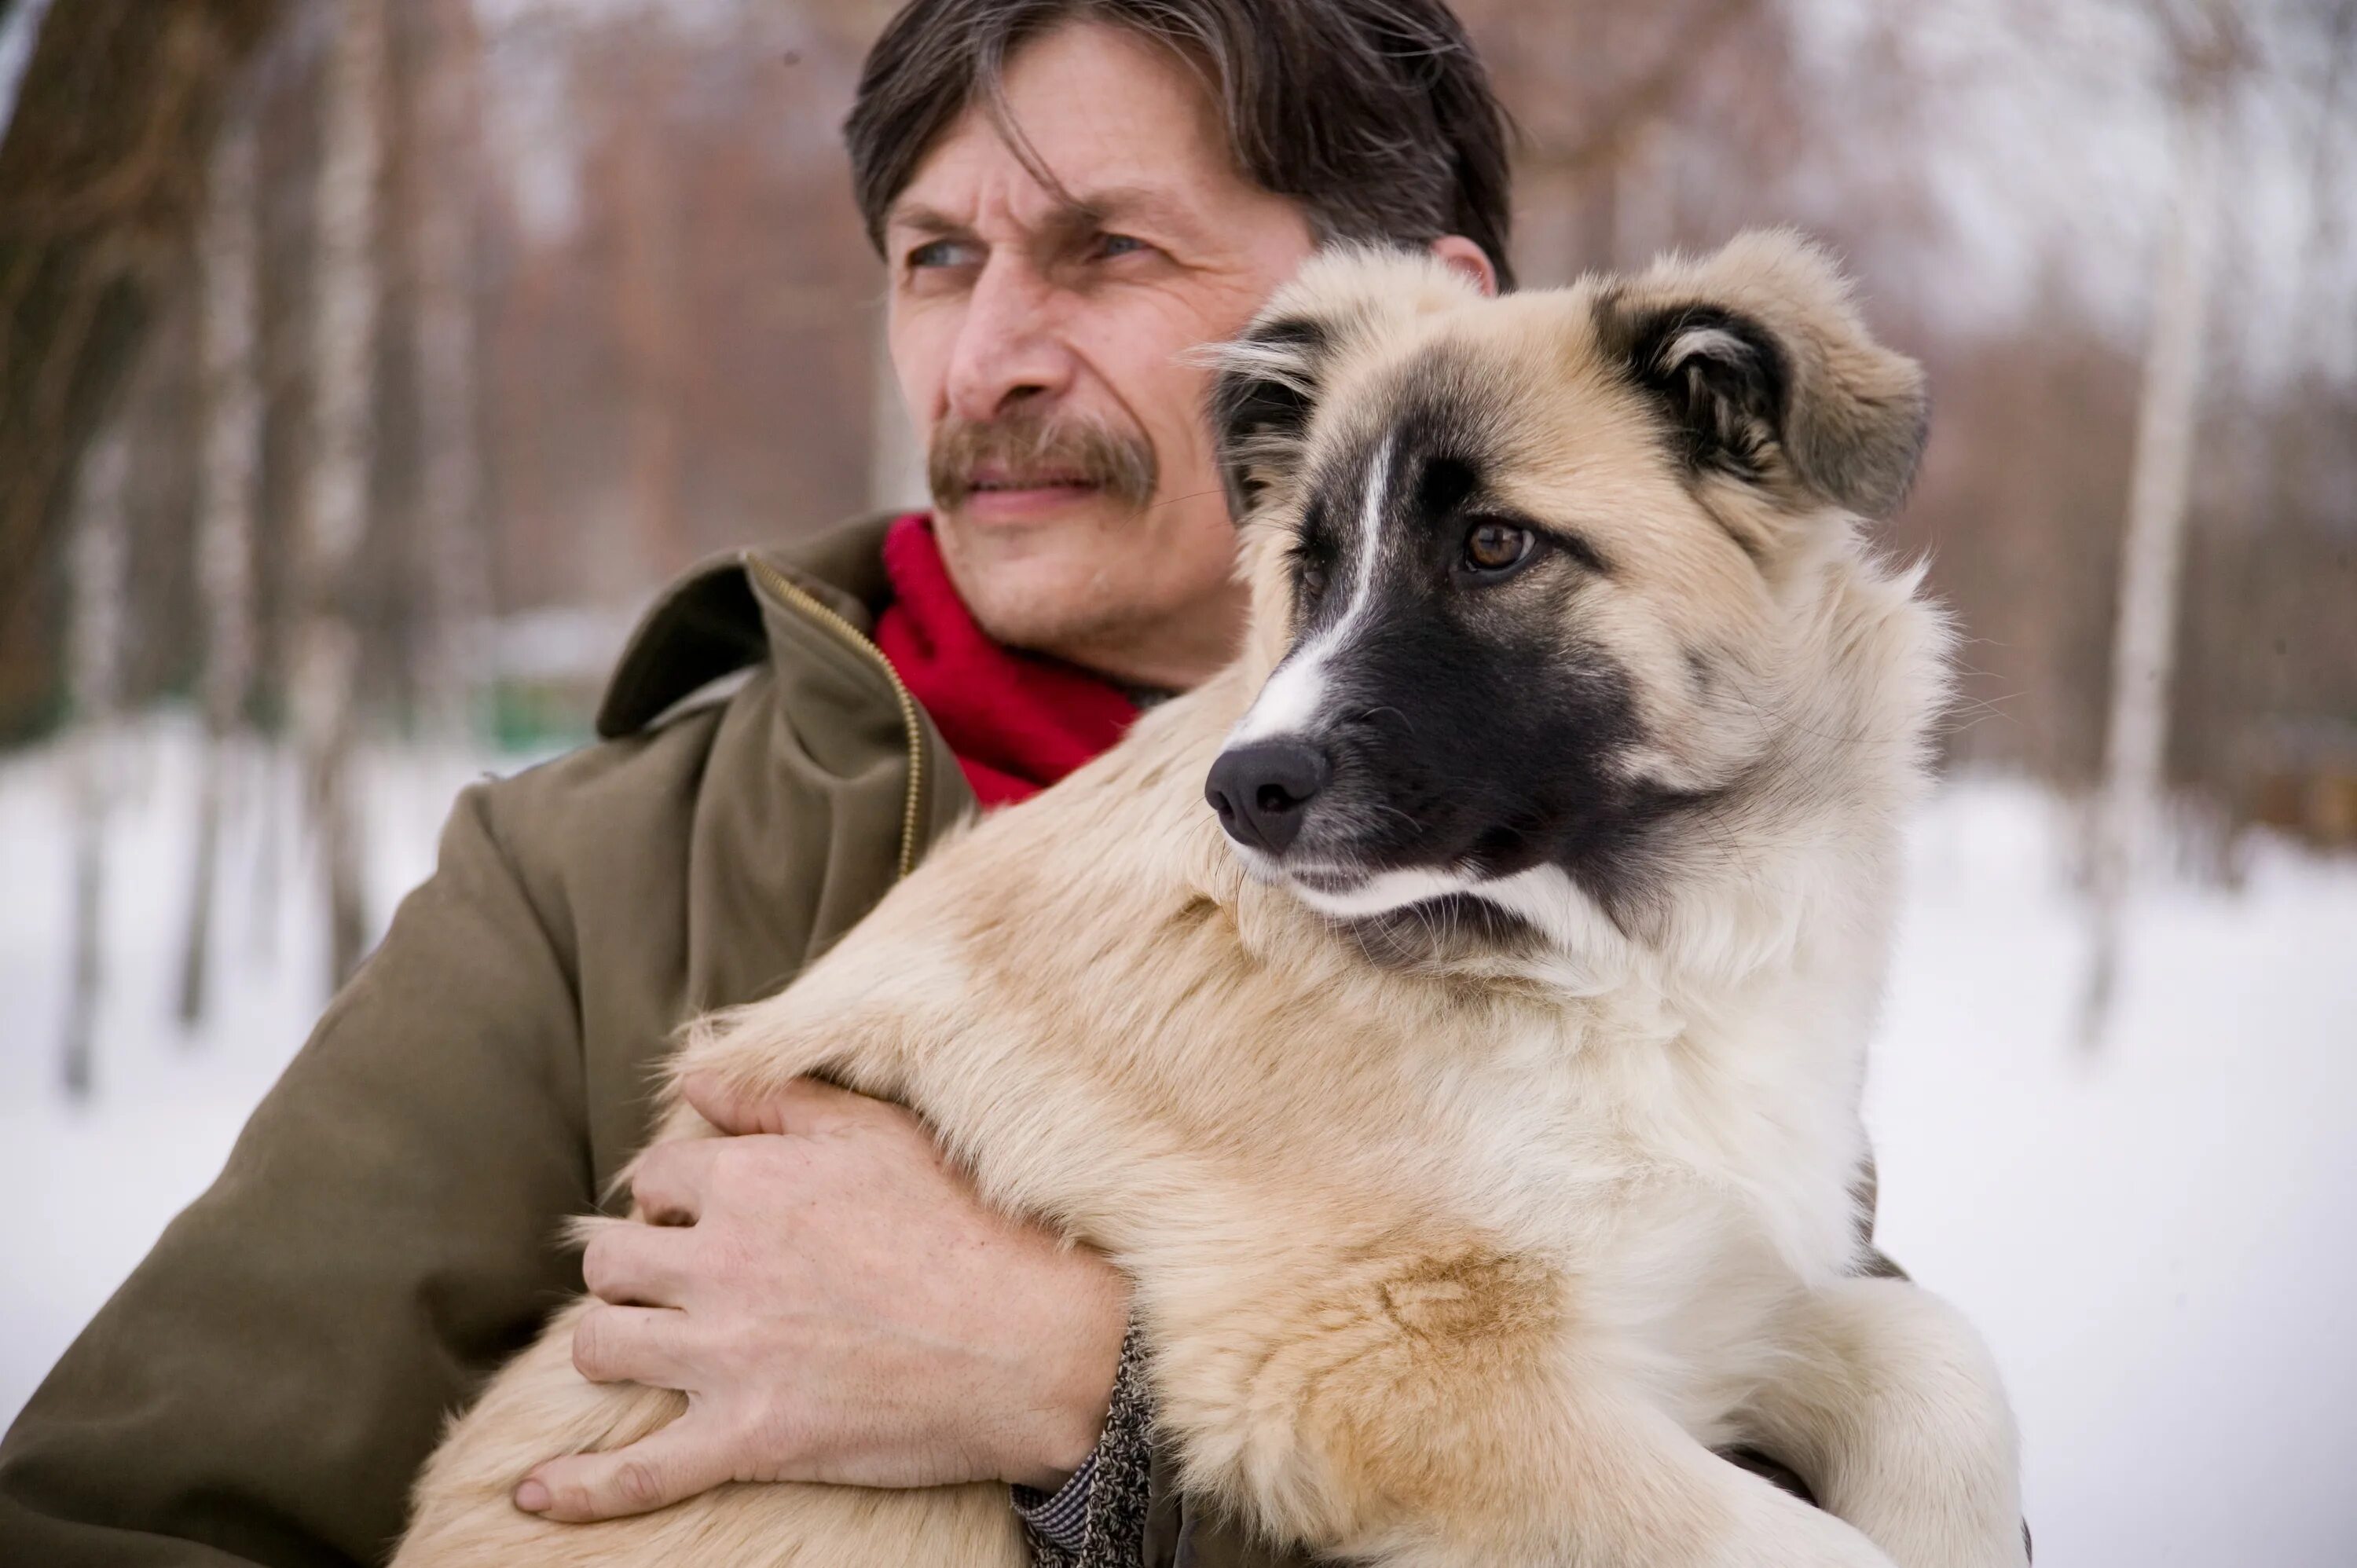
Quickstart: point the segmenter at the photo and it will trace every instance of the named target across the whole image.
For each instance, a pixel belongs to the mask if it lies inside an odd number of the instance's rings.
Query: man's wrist
[[[1082,1248],[1071,1254],[1075,1273],[1065,1322],[1054,1340],[1061,1348],[1043,1388],[1047,1396],[1037,1408],[1035,1423],[1010,1457],[1002,1478],[1042,1493],[1054,1494],[1092,1457],[1104,1429],[1129,1326],[1127,1281],[1097,1253]]]
[[[1040,1431],[1026,1444],[1023,1455],[1008,1466],[1005,1478],[1012,1485],[1044,1494],[1055,1493],[1089,1463],[1095,1452],[1103,1429],[1105,1413],[1111,1396],[1111,1380],[1108,1375],[1104,1395],[1097,1402],[1093,1418],[1084,1423],[1075,1416],[1083,1406],[1074,1402],[1043,1413]]]

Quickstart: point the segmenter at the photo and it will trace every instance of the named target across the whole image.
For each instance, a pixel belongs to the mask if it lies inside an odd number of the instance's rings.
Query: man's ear
[[[1699,264],[1670,261],[1598,297],[1597,328],[1604,347],[1662,408],[1688,467],[1751,482],[1774,494],[1797,488],[1817,504],[1828,502],[1867,518],[1888,518],[1904,500],[1926,438],[1929,403],[1920,366],[1873,340],[1859,318],[1837,268],[1822,250],[1787,231],[1747,232]]]
[[[1449,234],[1432,241],[1428,250],[1447,265],[1472,282],[1485,297],[1494,297],[1499,292],[1499,281],[1496,268],[1489,254],[1476,242],[1464,235]]]
[[[1241,525],[1296,476],[1310,421],[1339,365],[1419,317],[1478,299],[1475,280],[1435,254],[1345,246],[1315,258],[1276,295],[1238,338],[1202,351],[1214,372],[1207,411],[1232,520]]]

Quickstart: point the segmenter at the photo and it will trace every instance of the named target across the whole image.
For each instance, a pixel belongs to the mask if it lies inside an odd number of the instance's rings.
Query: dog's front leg
[[[1175,1325],[1157,1369],[1163,1420],[1179,1439],[1188,1487],[1219,1498],[1276,1535],[1324,1552],[1404,1568],[1577,1564],[1588,1568],[1890,1568],[1889,1560],[1863,1533],[1715,1456],[1647,1394],[1641,1375],[1581,1325],[1576,1305],[1547,1269],[1521,1260],[1455,1250],[1416,1255],[1357,1256],[1322,1283],[1295,1290],[1270,1274],[1223,1319]]]
[[[800,1077],[817,1075],[869,1096],[907,1101],[910,1064],[932,1046],[955,1036],[973,1017],[972,979],[960,962],[958,940],[929,901],[916,897],[940,887],[938,881],[906,885],[834,948],[774,996],[705,1015],[689,1025],[668,1069],[673,1081],[698,1074],[712,1076],[741,1101],[759,1101]],[[656,1140],[706,1132],[697,1117],[674,1097]]]
[[[1763,1444],[1802,1471],[1824,1508],[1857,1525],[1904,1568],[2018,1568],[2029,1560],[2021,1521],[2017,1432],[1993,1359],[1979,1335],[1946,1303],[1903,1280],[1851,1279],[1803,1297],[1793,1308],[1782,1348],[1792,1352],[1750,1413]]]

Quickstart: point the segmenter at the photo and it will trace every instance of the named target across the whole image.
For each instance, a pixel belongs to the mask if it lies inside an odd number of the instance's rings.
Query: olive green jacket
[[[183,1214],[66,1354],[0,1444],[0,1563],[46,1568],[366,1563],[382,1559],[403,1526],[406,1489],[451,1412],[581,1284],[576,1257],[557,1240],[564,1219],[591,1208],[649,1130],[652,1070],[675,1026],[700,1010],[770,993],[862,916],[973,800],[943,742],[864,635],[885,596],[880,520],[866,520],[790,553],[757,552],[705,565],[669,589],[633,637],[601,706],[597,743],[520,776],[470,786],[445,827],[436,872],[402,904],[386,937],[253,1115],[215,1185]],[[1236,1568],[1274,1560],[1179,1505],[1157,1455],[1144,1544],[1153,1568]],[[689,702],[716,680],[750,670],[737,690]]]
[[[863,915],[973,800],[945,746],[864,635],[885,596],[880,520],[867,520],[789,553],[754,552],[702,566],[669,590],[633,636],[599,711],[599,742],[514,778],[470,786],[449,816],[434,875],[403,902],[383,941],[253,1116],[216,1184],[182,1215],[62,1359],[0,1444],[0,1563],[38,1565],[353,1564],[381,1561],[403,1526],[406,1490],[447,1416],[581,1284],[576,1255],[558,1243],[562,1219],[590,1208],[649,1130],[651,1070],[675,1026],[699,1010],[770,993]],[[683,703],[714,681],[750,668],[744,685],[716,701]]]

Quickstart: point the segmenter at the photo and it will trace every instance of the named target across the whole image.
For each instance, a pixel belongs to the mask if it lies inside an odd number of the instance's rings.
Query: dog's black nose
[[[1309,802],[1325,788],[1331,776],[1331,765],[1321,750],[1296,741],[1269,741],[1228,749],[1217,758],[1208,777],[1205,795],[1227,833],[1237,842],[1275,854],[1282,854],[1297,835]]]

